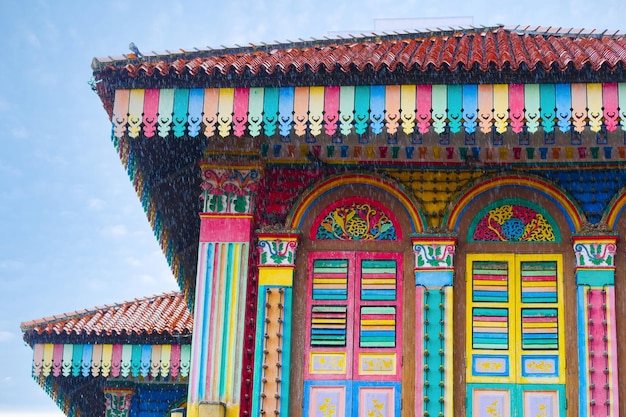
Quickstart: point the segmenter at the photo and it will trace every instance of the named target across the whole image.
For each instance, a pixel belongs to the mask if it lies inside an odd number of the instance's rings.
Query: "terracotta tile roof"
[[[283,74],[355,72],[374,71],[465,71],[476,69],[485,72],[491,70],[504,71],[565,71],[569,69],[581,70],[587,66],[595,72],[602,68],[612,71],[626,63],[626,39],[622,33],[600,33],[570,29],[506,27],[499,26],[494,28],[476,28],[451,31],[373,36],[362,38],[328,40],[213,50],[147,55],[139,60],[130,55],[94,59],[93,70],[104,72],[117,72],[122,76],[134,78],[141,75],[149,77],[163,77],[178,75],[196,76],[202,74],[209,76],[245,75],[252,76]]]
[[[21,323],[21,328],[27,341],[40,335],[108,336],[115,335],[161,335],[165,334],[173,336],[180,335],[187,335],[192,332],[193,320],[182,295],[178,291],[108,306],[98,307],[90,309]]]

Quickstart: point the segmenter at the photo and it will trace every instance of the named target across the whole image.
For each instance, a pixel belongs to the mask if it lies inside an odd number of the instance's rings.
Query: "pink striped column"
[[[248,267],[255,193],[262,172],[258,165],[238,163],[230,160],[218,165],[204,160],[200,165],[202,176],[202,196],[205,206],[200,216],[201,222],[198,255],[198,263],[194,307],[194,323],[188,396],[187,415],[191,417],[206,417],[213,416],[232,417],[239,416],[242,367],[243,355],[246,290],[248,278]]]
[[[576,273],[578,313],[579,371],[580,387],[580,416],[585,417],[619,416],[617,365],[617,352],[614,279],[617,236],[610,234],[598,236],[577,235],[572,238],[576,257]]]

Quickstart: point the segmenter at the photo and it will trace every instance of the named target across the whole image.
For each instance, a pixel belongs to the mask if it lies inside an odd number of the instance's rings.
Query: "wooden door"
[[[327,252],[309,254],[308,267],[306,333],[304,385],[304,415],[310,417],[392,417],[399,414],[401,394],[402,328],[402,255],[397,253]]]
[[[469,254],[467,258],[467,319],[466,370],[468,405],[468,415],[474,417],[490,417],[527,416],[556,417],[565,415],[565,377],[562,255],[524,254]]]

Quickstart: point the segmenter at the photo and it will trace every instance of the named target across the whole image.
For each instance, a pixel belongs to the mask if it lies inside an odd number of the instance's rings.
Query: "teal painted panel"
[[[590,269],[586,270],[580,270],[576,272],[576,279],[577,285],[588,285],[594,287],[601,287],[607,285],[613,286],[615,283],[615,274],[614,270],[610,269],[599,269],[597,270]]]
[[[141,368],[142,345],[132,345],[131,371],[131,375],[134,377],[139,377]]]
[[[174,92],[173,123],[174,136],[178,138],[183,137],[185,133],[188,111],[189,101],[189,97],[190,89],[175,89]]]
[[[367,130],[369,118],[370,102],[370,86],[357,86],[355,90],[355,132],[360,135],[365,134]]]
[[[556,115],[556,93],[554,84],[540,84],[540,99],[541,113],[542,125],[546,133],[551,133],[554,129],[554,122]]]
[[[462,125],[462,120],[463,112],[462,114],[463,102],[463,89],[462,85],[449,85],[447,89],[448,124],[449,128],[452,133],[459,133]]]
[[[264,92],[263,103],[264,108],[263,113],[264,132],[266,136],[273,136],[276,129],[276,125],[278,121],[279,101],[279,88],[272,87],[268,88],[265,88]]]

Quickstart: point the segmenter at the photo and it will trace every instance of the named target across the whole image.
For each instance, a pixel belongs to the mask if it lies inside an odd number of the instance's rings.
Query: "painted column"
[[[194,312],[194,323],[187,412],[189,417],[213,417],[223,416],[234,417],[239,415],[246,289],[255,192],[261,173],[260,167],[228,161],[228,166],[212,164],[204,160],[201,164],[204,211],[199,215],[201,219]]]
[[[415,235],[412,240],[415,257],[416,301],[416,375],[415,416],[453,416],[453,410],[453,324],[452,316],[453,308],[453,294],[452,290],[454,269],[453,261],[457,237],[451,236]]]
[[[580,388],[580,416],[585,417],[619,416],[617,368],[617,351],[615,307],[615,289],[614,284],[617,235],[608,234],[599,236],[577,235],[572,237],[576,258],[576,272],[578,315],[579,370]]]
[[[258,241],[257,247],[259,254],[259,284],[257,310],[257,324],[255,342],[255,363],[253,391],[252,416],[270,415],[275,416],[289,416],[289,388],[292,312],[292,292],[296,250],[299,234],[293,231],[269,232],[259,231],[257,235]]]
[[[128,417],[130,414],[131,400],[134,393],[134,389],[122,388],[105,388],[104,393],[105,397],[106,417]]]

